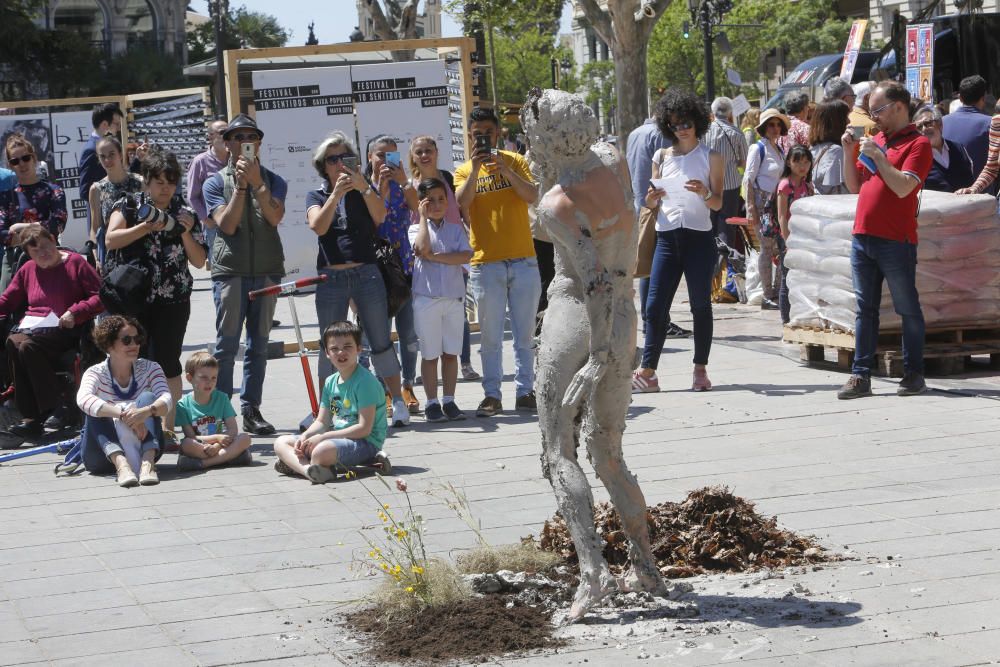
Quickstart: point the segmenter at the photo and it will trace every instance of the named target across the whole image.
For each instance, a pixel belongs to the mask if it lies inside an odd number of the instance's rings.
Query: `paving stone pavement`
[[[933,391],[921,397],[897,398],[892,381],[874,380],[876,397],[850,403],[834,399],[843,373],[799,365],[796,351],[779,343],[777,315],[742,306],[719,306],[710,373],[716,390],[705,395],[689,392],[691,340],[669,340],[661,364],[661,393],[634,397],[624,441],[626,459],[641,481],[648,503],[680,499],[689,491],[708,484],[725,484],[791,529],[816,536],[827,546],[851,552],[857,560],[765,580],[747,575],[698,577],[685,604],[699,615],[673,618],[670,605],[636,615],[599,614],[562,632],[571,642],[557,653],[500,659],[501,665],[630,664],[641,659],[678,665],[743,664],[766,665],[972,665],[1000,661],[1000,473],[998,377],[983,369],[964,378],[930,379]],[[0,665],[314,665],[369,664],[337,622],[344,610],[375,587],[373,578],[357,578],[351,562],[364,545],[358,529],[376,523],[375,506],[361,485],[380,491],[373,479],[318,486],[274,474],[270,438],[256,438],[252,467],[176,474],[173,454],[163,457],[159,487],[120,490],[109,477],[54,478],[55,455],[32,456],[0,468]],[[474,543],[472,531],[426,490],[448,480],[465,491],[489,541],[500,545],[537,532],[556,507],[553,495],[539,468],[540,439],[534,417],[513,412],[512,353],[507,344],[504,415],[433,427],[417,417],[410,429],[392,432],[385,446],[427,522],[428,544],[435,555],[450,556]],[[291,433],[308,408],[299,362],[289,356],[269,362],[263,412],[283,433]],[[185,350],[202,349],[213,340],[214,316],[207,279],[199,279]],[[478,383],[460,383],[456,399],[471,415],[482,393]],[[311,296],[296,299],[308,339],[317,335]],[[283,323],[273,337],[293,341],[287,304],[281,302],[276,317]],[[674,306],[675,321],[691,326],[685,302]],[[586,464],[598,500],[607,496]]]

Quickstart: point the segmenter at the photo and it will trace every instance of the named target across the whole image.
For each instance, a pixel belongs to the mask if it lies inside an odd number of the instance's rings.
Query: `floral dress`
[[[146,302],[151,305],[181,303],[190,300],[193,289],[193,278],[189,270],[189,263],[180,235],[176,229],[172,232],[162,231],[149,234],[129,245],[141,244],[142,254],[149,259],[148,265],[151,270],[151,289]],[[136,225],[135,212],[138,207],[145,203],[153,204],[147,193],[143,192],[133,196],[125,196],[116,203],[111,210],[120,210],[126,218],[129,227]],[[208,252],[203,229],[194,212],[189,210],[196,221],[191,233],[194,240]],[[179,195],[175,195],[168,206],[168,212],[176,218],[185,202]],[[129,202],[129,198],[134,202],[134,209]]]
[[[99,181],[92,186],[97,188],[100,194],[101,227],[106,227],[111,214],[117,202],[126,194],[135,194],[141,192],[143,188],[143,181],[135,174],[129,173],[125,181],[118,183],[112,183],[108,177]]]
[[[11,190],[0,192],[0,241],[10,245],[9,230],[12,225],[23,222],[27,223],[40,222],[56,238],[64,230],[67,220],[66,201],[64,191],[56,184],[44,181],[29,185],[18,185]]]
[[[409,239],[410,211],[406,204],[402,189],[397,182],[391,181],[389,195],[385,202],[387,213],[383,224],[378,227],[379,236],[390,243],[400,257],[405,273],[412,276],[414,257]]]

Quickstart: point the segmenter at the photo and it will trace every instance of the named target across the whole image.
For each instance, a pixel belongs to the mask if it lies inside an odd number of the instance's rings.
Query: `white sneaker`
[[[393,408],[392,427],[405,427],[409,425],[410,421],[410,415],[406,405],[401,399],[393,400]]]

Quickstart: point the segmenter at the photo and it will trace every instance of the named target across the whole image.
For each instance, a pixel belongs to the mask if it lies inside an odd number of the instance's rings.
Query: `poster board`
[[[934,103],[933,72],[933,61],[934,49],[933,24],[918,24],[908,26],[906,32],[906,86],[911,95],[930,103]]]
[[[851,81],[868,23],[868,19],[858,19],[853,22],[849,35],[843,56],[840,74],[839,76],[847,82]]]
[[[452,142],[449,120],[447,78],[444,61],[403,62],[355,66],[350,67],[357,123],[358,144],[360,151],[365,151],[371,140],[385,134],[395,137],[404,167],[409,174],[408,160],[410,140],[423,134],[433,136],[439,148],[439,167],[453,172],[454,166],[452,151],[448,149]]]
[[[259,153],[260,163],[287,181],[288,191],[285,201],[285,215],[279,229],[285,256],[286,275],[297,278],[316,274],[317,236],[308,226],[305,214],[305,201],[308,191],[321,187],[322,181],[312,163],[312,153],[321,140],[334,131],[341,131],[355,141],[355,130],[349,66],[280,70],[263,70],[252,73],[257,126],[264,134]]]

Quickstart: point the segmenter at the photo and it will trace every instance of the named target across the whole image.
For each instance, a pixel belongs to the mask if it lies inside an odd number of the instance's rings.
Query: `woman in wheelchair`
[[[86,416],[83,434],[83,464],[91,474],[117,473],[117,483],[123,487],[158,484],[155,462],[163,451],[163,432],[156,417],[163,417],[172,407],[173,403],[164,373],[156,362],[139,358],[139,351],[147,335],[136,319],[112,314],[100,321],[94,328],[93,340],[108,356],[106,361],[89,368],[84,374],[77,397],[77,403]]]
[[[0,316],[12,317],[24,312],[24,316],[14,324],[6,343],[10,375],[15,387],[15,402],[24,420],[9,429],[11,433],[26,439],[38,438],[44,433],[43,421],[60,405],[56,369],[62,354],[79,346],[79,328],[104,310],[99,297],[100,277],[80,254],[59,249],[52,234],[41,225],[33,224],[21,232],[21,246],[31,258],[14,275],[10,284],[0,297]]]
[[[22,134],[15,134],[8,137],[5,144],[7,162],[15,172],[18,182],[14,189],[0,193],[0,243],[6,246],[0,283],[0,290],[5,289],[10,282],[16,267],[18,246],[21,242],[18,235],[34,223],[42,224],[54,238],[58,238],[68,220],[64,191],[56,184],[41,180],[37,174],[37,159],[34,146]]]

